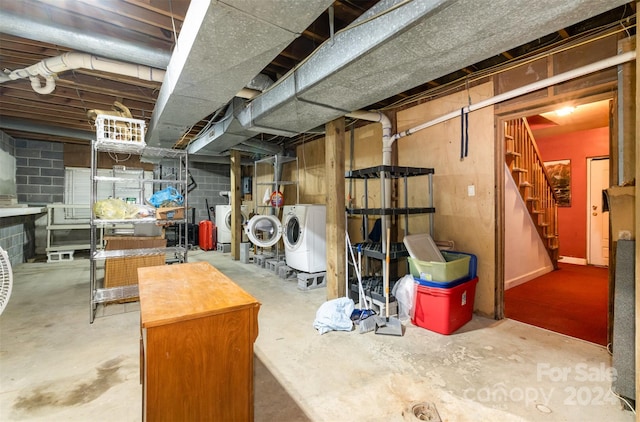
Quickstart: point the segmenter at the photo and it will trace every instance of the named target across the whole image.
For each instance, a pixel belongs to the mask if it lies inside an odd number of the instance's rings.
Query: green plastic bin
[[[428,281],[441,282],[450,282],[464,277],[469,275],[469,265],[471,257],[467,254],[461,254],[445,251],[441,251],[446,261],[446,262],[423,261],[409,257],[407,258],[412,276]]]

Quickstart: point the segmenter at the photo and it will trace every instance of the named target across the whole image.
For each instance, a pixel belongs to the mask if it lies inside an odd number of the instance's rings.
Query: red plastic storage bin
[[[452,333],[471,320],[473,311],[475,293],[478,277],[450,288],[430,287],[416,283],[416,291],[414,311],[411,319],[413,324],[438,333],[447,335]]]

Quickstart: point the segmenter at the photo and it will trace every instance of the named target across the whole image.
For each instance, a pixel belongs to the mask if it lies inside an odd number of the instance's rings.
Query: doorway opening
[[[522,192],[505,169],[505,230],[504,265],[505,283],[503,301],[505,317],[571,336],[604,346],[608,345],[609,290],[608,255],[609,251],[608,228],[608,213],[604,211],[602,190],[609,187],[609,171],[611,98],[595,101],[545,108],[520,116],[510,116],[505,120],[525,117],[539,155],[555,193],[557,229],[555,233],[548,228],[540,229],[530,202],[537,200],[526,193],[518,195],[524,211],[522,218],[515,218],[511,208],[519,206],[509,192],[509,188]],[[550,239],[556,241],[558,255],[542,253]],[[522,256],[527,256],[527,262],[523,262]],[[560,110],[569,105],[571,109]]]

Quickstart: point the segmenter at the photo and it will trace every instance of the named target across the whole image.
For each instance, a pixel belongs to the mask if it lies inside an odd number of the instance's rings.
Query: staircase
[[[543,242],[555,269],[558,269],[559,248],[557,206],[557,199],[551,184],[526,118],[505,122],[505,161],[519,190],[521,196]]]

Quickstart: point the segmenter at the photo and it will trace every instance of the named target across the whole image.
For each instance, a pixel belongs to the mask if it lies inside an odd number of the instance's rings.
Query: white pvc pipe
[[[31,82],[32,89],[37,93],[45,95],[50,94],[55,88],[55,81],[53,76],[45,76],[45,85],[42,87],[40,79],[38,76],[31,76],[29,78]]]
[[[473,111],[511,99],[541,89],[592,73],[611,67],[619,65],[636,59],[636,51],[631,51],[626,53],[618,55],[575,69],[533,83],[495,96],[490,98],[462,108],[462,111],[466,113]],[[461,110],[457,110],[399,133],[393,136],[394,140],[410,135],[416,132],[457,117],[461,116]]]
[[[54,76],[65,71],[82,68],[129,76],[144,80],[158,82],[162,82],[165,74],[164,70],[152,68],[147,66],[127,63],[102,58],[85,53],[71,52],[67,52],[62,55],[46,59],[26,68],[14,70],[7,75],[8,79],[4,78],[0,79],[0,83],[10,80],[15,80],[23,78],[30,78],[34,90],[39,93],[51,93],[55,88],[55,83]],[[40,83],[39,77],[44,77],[47,84],[43,87]]]
[[[391,120],[385,115],[378,111],[367,111],[357,110],[346,115],[349,117],[375,122],[380,122],[382,125],[382,165],[391,165],[391,159],[392,145],[396,138],[391,135]],[[391,202],[391,181],[387,179],[383,171],[380,176],[381,184],[381,194],[383,201],[382,208],[390,208]],[[382,252],[386,253],[386,244],[387,228],[390,222],[388,216],[383,216],[381,223],[381,232]]]

